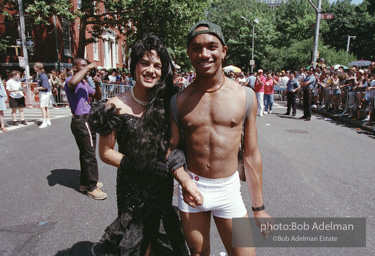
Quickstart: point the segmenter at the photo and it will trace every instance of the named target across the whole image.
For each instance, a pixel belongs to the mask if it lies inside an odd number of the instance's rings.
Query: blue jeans
[[[264,94],[264,100],[265,108],[265,112],[268,112],[268,105],[269,107],[269,111],[272,111],[272,108],[274,100],[274,94]]]

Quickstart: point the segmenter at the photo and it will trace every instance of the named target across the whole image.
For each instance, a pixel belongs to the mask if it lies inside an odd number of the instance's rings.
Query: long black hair
[[[140,167],[146,163],[148,159],[153,158],[164,161],[169,144],[170,134],[170,122],[169,113],[170,99],[173,94],[177,92],[177,88],[173,84],[174,67],[167,49],[157,35],[151,33],[146,35],[135,43],[131,50],[131,57],[130,70],[131,74],[136,80],[135,71],[137,63],[141,60],[145,54],[151,54],[152,49],[156,51],[162,63],[162,72],[160,80],[150,89],[148,103],[142,118],[137,125],[136,136],[133,137],[128,145],[132,147],[134,159]]]

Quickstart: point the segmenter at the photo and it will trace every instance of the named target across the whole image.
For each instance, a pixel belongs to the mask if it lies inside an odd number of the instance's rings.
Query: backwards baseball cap
[[[222,32],[221,27],[209,21],[204,20],[204,21],[197,22],[196,24],[189,29],[187,40],[188,46],[189,48],[190,43],[194,37],[200,34],[211,34],[217,37],[221,42],[224,46],[226,45],[224,36]],[[198,27],[206,27],[207,29],[199,31],[196,31]]]

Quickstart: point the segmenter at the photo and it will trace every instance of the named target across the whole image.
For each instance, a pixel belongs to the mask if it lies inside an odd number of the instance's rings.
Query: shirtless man
[[[270,217],[264,209],[262,190],[262,162],[257,143],[257,129],[256,125],[257,101],[251,89],[241,86],[223,75],[222,64],[226,56],[227,48],[220,26],[207,21],[196,23],[189,31],[187,53],[196,71],[196,78],[194,82],[171,100],[172,116],[172,130],[171,149],[177,148],[182,137],[181,131],[183,131],[186,145],[186,157],[189,171],[185,171],[182,167],[174,172],[175,178],[180,182],[179,193],[179,207],[185,236],[191,251],[193,255],[210,255],[210,222],[212,214],[222,240],[227,251],[231,255],[255,255],[255,248],[232,248],[232,218],[248,217],[241,195],[239,175],[236,170],[238,165],[238,153],[247,105],[252,109],[245,121],[244,140],[244,165],[255,218],[266,218]],[[177,113],[172,109],[177,105]]]

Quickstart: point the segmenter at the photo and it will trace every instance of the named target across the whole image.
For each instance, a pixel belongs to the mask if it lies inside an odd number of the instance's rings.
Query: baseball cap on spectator
[[[357,71],[363,75],[364,74],[364,70],[362,69],[360,69]]]
[[[263,71],[264,70],[260,69],[259,68],[258,73],[263,73]]]
[[[224,47],[226,45],[224,36],[223,34],[220,26],[216,24],[206,20],[203,21],[197,22],[196,24],[189,29],[187,40],[188,46],[189,48],[190,43],[194,37],[200,34],[211,34],[215,36],[220,40]],[[208,28],[206,30],[196,31],[198,27],[204,27]]]

